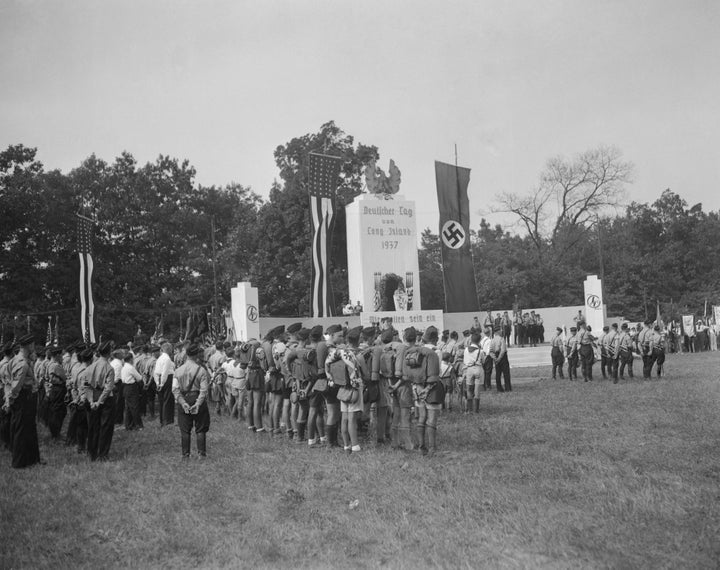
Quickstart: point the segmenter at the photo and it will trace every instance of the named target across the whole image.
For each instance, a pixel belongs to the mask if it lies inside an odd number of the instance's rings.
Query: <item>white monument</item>
[[[258,289],[254,287],[248,282],[238,282],[237,287],[231,288],[231,311],[236,339],[240,341],[246,341],[252,338],[260,339],[259,318]]]
[[[380,194],[361,194],[346,209],[347,254],[348,258],[349,302],[355,305],[359,299],[365,312],[411,311],[420,309],[419,270],[415,203],[400,195]]]
[[[597,336],[602,330],[605,323],[605,307],[603,299],[601,280],[595,275],[588,275],[584,283],[585,311],[586,322],[592,329],[593,333]]]

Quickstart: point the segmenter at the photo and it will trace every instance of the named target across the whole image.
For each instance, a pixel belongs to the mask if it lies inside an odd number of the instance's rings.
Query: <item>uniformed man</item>
[[[570,334],[565,343],[566,353],[568,365],[568,376],[570,380],[577,380],[577,372],[579,356],[578,354],[577,331],[577,327],[574,326],[570,328]]]
[[[11,437],[12,467],[21,468],[34,465],[41,462],[39,448],[36,419],[37,411],[37,398],[38,386],[31,363],[31,357],[34,351],[34,339],[32,335],[24,335],[18,339],[19,351],[10,364],[10,387],[6,394],[6,400],[3,407],[4,411],[11,413]]]
[[[480,347],[481,339],[481,334],[474,332],[470,338],[470,342],[465,349],[463,356],[464,371],[463,375],[464,379],[466,407],[465,413],[479,413],[479,396],[481,384],[481,378],[484,378],[483,369],[484,360],[486,356],[482,351]]]
[[[68,427],[67,431],[65,444],[68,446],[77,445],[77,449],[78,453],[86,453],[87,431],[87,412],[84,406],[81,405],[81,392],[83,391],[84,379],[81,374],[86,370],[92,358],[93,351],[77,345],[74,353],[75,361],[71,368],[70,375],[68,376],[67,389],[70,394]]]
[[[581,363],[581,367],[583,378],[585,382],[592,381],[592,371],[594,356],[593,344],[595,339],[588,329],[587,325],[584,321],[580,323],[576,341],[578,346],[578,351]]]
[[[426,375],[425,384],[412,383],[413,391],[417,416],[417,440],[423,454],[434,455],[437,446],[436,442],[438,417],[443,404],[432,399],[431,394],[439,385],[440,362],[435,349],[438,337],[438,330],[433,326],[429,326],[424,333],[422,339],[425,358],[427,359],[424,369]],[[475,411],[478,411],[479,399],[475,399]],[[477,386],[479,392],[480,379],[478,375]]]
[[[653,334],[651,328],[652,320],[646,320],[643,324],[643,329],[639,332],[636,340],[638,349],[643,359],[643,379],[650,379],[651,375],[651,372],[654,362],[652,355],[651,342]]]
[[[629,328],[628,323],[623,323],[621,326],[621,331],[618,336],[617,345],[617,351],[615,357],[619,365],[619,378],[624,378],[624,371],[626,366],[627,366],[629,378],[633,378],[633,340],[628,330]],[[613,381],[617,384],[617,378]]]
[[[323,335],[324,328],[320,325],[316,325],[310,331],[308,348],[316,351],[316,369],[313,387],[308,394],[309,413],[307,426],[308,434],[308,444],[311,448],[327,441],[325,433],[325,413],[326,395],[330,396],[327,401],[328,409],[328,415],[333,414],[332,422],[335,427],[335,434],[337,434],[337,426],[339,422],[340,406],[336,395],[330,395],[325,366],[325,362],[328,352],[328,344]],[[342,328],[331,336],[331,343],[343,338]]]
[[[273,348],[277,341],[284,333],[284,324],[274,328],[267,333],[262,343],[262,347],[265,352],[265,357],[268,364],[268,369],[266,373],[266,393],[270,400],[269,413],[270,426],[269,430],[272,436],[280,435],[281,431],[280,427],[283,402],[283,378],[279,364],[280,357],[276,360]]]
[[[178,424],[181,435],[181,444],[182,456],[185,460],[190,457],[191,432],[194,426],[196,436],[197,449],[200,459],[207,456],[206,437],[210,424],[210,415],[206,400],[209,386],[210,377],[208,371],[199,361],[202,349],[198,344],[191,344],[186,349],[186,362],[176,370],[172,380],[172,393],[177,404]]]
[[[126,430],[143,430],[143,425],[142,418],[140,412],[139,405],[141,388],[143,384],[143,375],[134,367],[133,362],[134,358],[132,353],[127,352],[124,357],[124,362],[121,371],[121,381],[123,385],[123,396],[125,400],[124,413],[125,411],[124,426]]]
[[[297,431],[296,423],[298,410],[297,401],[293,402],[293,393],[295,393],[295,385],[293,377],[287,363],[287,355],[298,346],[297,334],[302,328],[302,324],[298,322],[290,325],[286,327],[286,337],[285,341],[286,349],[281,361],[281,369],[284,380],[282,422],[284,423],[288,439],[292,440]]]
[[[604,325],[602,332],[597,336],[597,344],[600,350],[600,364],[601,374],[603,379],[607,379],[606,368],[609,372],[610,368],[610,365],[607,353],[607,347],[605,343],[605,339],[609,332],[610,328],[608,325]]]
[[[67,391],[67,379],[65,371],[62,365],[62,356],[63,350],[58,347],[53,347],[49,350],[50,356],[50,361],[47,368],[46,381],[46,395],[47,401],[48,419],[47,423],[53,440],[58,440],[64,419],[67,413],[65,398]]]
[[[665,345],[663,336],[659,326],[656,323],[650,336],[650,356],[651,360],[650,365],[650,374],[652,374],[652,367],[655,363],[657,376],[659,379],[662,375],[664,360],[665,362]]]
[[[557,374],[562,380],[564,377],[563,373],[564,359],[564,342],[562,337],[563,329],[560,327],[556,327],[556,332],[551,341],[552,378],[557,380]]]
[[[508,392],[512,391],[509,361],[507,351],[507,345],[501,331],[498,327],[493,330],[493,338],[490,344],[490,356],[495,364],[496,384],[497,392]],[[504,376],[504,388],[502,380]]]
[[[391,431],[391,438],[393,449],[403,447],[407,450],[413,450],[414,446],[411,435],[411,414],[414,404],[414,396],[411,382],[403,377],[403,369],[405,352],[412,346],[416,345],[417,331],[412,326],[404,331],[403,336],[404,342],[397,345],[395,363],[395,373],[389,388],[392,392],[393,406],[393,413]]]
[[[115,402],[115,425],[122,425],[124,421],[125,398],[124,397],[124,385],[121,379],[121,372],[123,365],[125,355],[125,351],[122,349],[114,349],[111,355],[110,364],[115,374],[115,386],[114,390]]]
[[[81,401],[87,408],[87,417],[88,429],[87,450],[91,460],[108,461],[114,431],[115,411],[114,393],[115,381],[115,373],[108,360],[112,349],[110,341],[104,341],[99,345],[97,350],[98,358],[90,364],[83,374],[84,384]]]
[[[619,350],[619,340],[618,325],[617,323],[613,323],[608,334],[605,338],[606,349],[608,356],[608,367],[609,373],[612,378],[614,383],[617,383],[619,363],[617,357]]]
[[[295,443],[304,443],[309,413],[309,404],[308,397],[317,376],[317,354],[314,348],[309,342],[310,329],[303,327],[295,333],[298,344],[287,352],[286,363],[293,380],[293,398],[297,413],[295,423],[296,428]]]
[[[379,382],[380,397],[377,404],[376,440],[378,444],[384,444],[387,438],[392,439],[392,431],[391,427],[392,419],[392,410],[391,406],[392,396],[389,385],[393,382],[397,343],[393,339],[394,335],[392,329],[382,331],[379,338],[380,344],[374,347],[372,364],[371,381]]]

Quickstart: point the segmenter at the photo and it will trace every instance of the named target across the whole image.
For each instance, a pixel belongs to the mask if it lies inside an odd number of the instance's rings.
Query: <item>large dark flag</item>
[[[435,161],[435,168],[440,218],[439,222],[445,296],[445,312],[471,312],[479,310],[470,242],[470,225],[469,202],[467,192],[470,176],[470,169]]]
[[[310,199],[310,209],[313,233],[312,244],[312,289],[311,293],[312,317],[325,317],[333,315],[334,302],[329,277],[328,253],[331,249],[332,232],[335,219],[336,193],[342,158],[312,153],[309,156],[309,180],[308,184]]]
[[[92,288],[93,265],[92,252],[92,239],[91,234],[93,223],[90,219],[78,215],[77,237],[78,241],[78,251],[80,264],[79,287],[80,291],[81,313],[81,328],[83,339],[86,343],[95,343],[96,339],[95,335],[94,302]]]

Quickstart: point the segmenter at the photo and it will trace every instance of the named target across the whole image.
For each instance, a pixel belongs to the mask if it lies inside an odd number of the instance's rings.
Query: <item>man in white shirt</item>
[[[115,395],[115,416],[114,423],[118,425],[123,423],[124,409],[124,402],[123,385],[121,381],[121,370],[123,366],[123,359],[125,354],[122,349],[117,349],[113,351],[110,363],[115,375],[115,387],[114,391]]]
[[[125,357],[123,365],[120,374],[125,402],[125,430],[143,429],[143,425],[141,416],[139,412],[139,405],[140,391],[142,383],[142,376],[133,365],[134,358],[132,353],[128,352]]]
[[[168,343],[164,343],[161,347],[162,352],[155,365],[154,377],[157,387],[159,397],[160,419],[160,426],[170,425],[174,423],[174,409],[175,403],[172,391],[172,383],[174,371],[174,364],[171,356],[173,349],[172,344]]]

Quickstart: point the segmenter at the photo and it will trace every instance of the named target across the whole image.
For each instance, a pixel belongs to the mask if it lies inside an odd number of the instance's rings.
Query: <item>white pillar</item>
[[[239,282],[237,286],[231,289],[231,312],[235,330],[236,339],[240,341],[246,341],[253,338],[259,339],[260,335],[259,324],[259,316],[258,289],[254,287],[248,282]]]
[[[585,309],[585,316],[587,324],[590,325],[595,336],[601,332],[605,323],[605,308],[602,293],[602,287],[601,280],[595,275],[588,275],[584,283]]]

